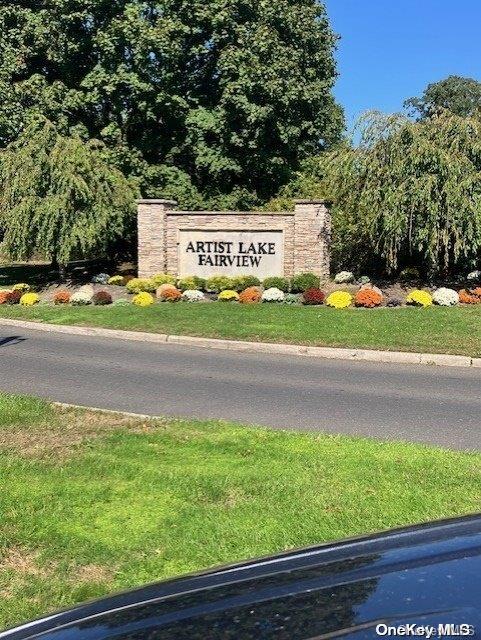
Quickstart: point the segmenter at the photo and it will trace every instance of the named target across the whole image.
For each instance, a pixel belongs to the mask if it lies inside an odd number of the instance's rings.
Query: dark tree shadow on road
[[[5,346],[18,344],[28,339],[20,336],[9,336],[11,337],[6,337],[0,338],[0,347]]]

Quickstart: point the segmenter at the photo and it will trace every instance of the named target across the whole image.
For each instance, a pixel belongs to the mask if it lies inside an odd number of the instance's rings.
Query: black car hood
[[[46,640],[198,640],[309,640],[340,637],[359,638],[382,637],[375,632],[385,630],[382,625],[395,626],[406,624],[437,628],[438,624],[471,625],[481,631],[481,516],[476,516],[395,530],[381,534],[324,545],[163,582],[80,606],[0,634],[0,640],[39,638]]]

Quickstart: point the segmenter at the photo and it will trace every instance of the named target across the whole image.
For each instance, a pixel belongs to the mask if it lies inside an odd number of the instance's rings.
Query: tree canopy
[[[332,145],[340,138],[344,115],[331,94],[336,75],[333,52],[337,38],[331,30],[323,5],[315,0],[108,0],[23,0],[0,7],[0,147],[10,143],[40,114],[53,122],[65,136],[79,135],[86,139],[99,139],[107,145],[110,160],[127,175],[139,176],[144,196],[167,196],[179,198],[184,206],[195,207],[220,204],[249,206],[273,195],[304,158]]]
[[[442,110],[448,110],[456,115],[463,116],[471,116],[481,108],[481,83],[475,79],[451,75],[445,79],[428,85],[420,97],[414,97],[405,101],[404,106],[414,115],[420,119],[424,119],[435,115]]]
[[[311,160],[290,187],[284,189],[281,195],[306,197],[323,195],[334,200],[333,221],[335,259],[338,265],[361,269],[376,264],[390,271],[413,263],[424,268],[431,274],[473,266],[479,257],[481,246],[481,120],[475,117],[462,118],[445,110],[437,116],[416,123],[400,115],[385,116],[374,112],[364,118],[361,143],[357,148],[346,143],[334,150]]]
[[[122,236],[133,215],[133,203],[137,193],[135,184],[128,181],[120,171],[109,165],[104,144],[95,140],[85,142],[78,136],[61,136],[51,122],[40,120],[30,124],[19,137],[0,153],[0,225],[5,231],[3,249],[15,260],[27,260],[35,253],[41,253],[48,259],[63,265],[75,258],[90,256],[106,251],[110,244]]]

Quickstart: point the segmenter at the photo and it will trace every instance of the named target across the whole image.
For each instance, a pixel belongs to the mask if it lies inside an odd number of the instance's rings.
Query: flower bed
[[[342,271],[329,282],[324,281],[320,289],[320,278],[312,273],[303,273],[290,278],[275,276],[265,278],[262,282],[255,276],[249,274],[234,277],[218,275],[205,279],[195,276],[185,276],[178,278],[170,274],[155,274],[150,277],[136,278],[128,275],[100,273],[92,278],[91,283],[79,287],[60,290],[53,288],[51,292],[36,293],[29,283],[16,283],[0,291],[0,304],[20,304],[24,306],[32,306],[40,302],[44,304],[83,306],[119,306],[133,304],[137,307],[146,307],[157,302],[206,302],[218,301],[244,304],[271,303],[294,305],[324,305],[336,309],[344,309],[352,306],[367,309],[408,306],[426,308],[435,305],[442,307],[452,307],[458,305],[472,305],[481,303],[481,287],[465,279],[466,286],[458,290],[444,286],[437,288],[410,288],[405,284],[392,286],[388,284],[387,288],[382,290],[373,284],[368,276],[362,276],[353,281],[355,275],[350,271]]]

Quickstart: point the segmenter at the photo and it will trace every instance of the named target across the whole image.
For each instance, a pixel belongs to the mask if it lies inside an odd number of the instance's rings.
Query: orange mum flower
[[[477,304],[481,302],[481,298],[474,294],[464,289],[459,292],[459,302],[463,304]]]
[[[361,307],[372,308],[378,306],[382,303],[383,297],[376,291],[372,289],[361,289],[356,293],[355,300],[355,305]]]
[[[53,300],[54,304],[58,305],[63,304],[68,304],[70,301],[71,296],[69,292],[67,291],[59,291],[54,294]]]
[[[255,286],[253,286],[246,289],[239,294],[239,302],[244,304],[248,304],[259,303],[261,300],[261,292],[259,288]]]
[[[162,292],[162,297],[164,301],[175,302],[181,299],[182,295],[181,291],[176,288],[172,286],[172,288],[166,289]]]

